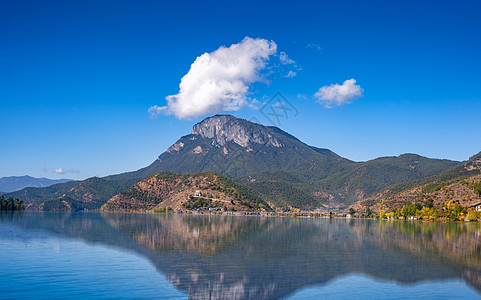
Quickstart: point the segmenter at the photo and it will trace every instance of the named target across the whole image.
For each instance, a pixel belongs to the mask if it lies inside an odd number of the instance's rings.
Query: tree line
[[[450,200],[444,203],[443,207],[439,210],[433,207],[432,202],[428,202],[426,207],[418,203],[414,204],[407,204],[400,208],[396,208],[389,212],[380,209],[377,213],[373,212],[368,206],[364,213],[360,213],[360,216],[366,218],[389,219],[403,219],[405,220],[410,219],[437,220],[442,217],[446,220],[455,221],[465,220],[473,222],[481,219],[481,212],[478,212],[470,208],[464,208]],[[352,208],[350,208],[350,214],[353,215],[357,212]]]
[[[13,211],[24,210],[24,203],[23,201],[19,201],[19,199],[14,199],[10,197],[11,198],[5,199],[5,197],[4,196],[0,196],[0,211]]]

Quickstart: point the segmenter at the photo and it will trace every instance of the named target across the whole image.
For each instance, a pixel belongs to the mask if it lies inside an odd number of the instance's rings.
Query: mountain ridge
[[[243,186],[221,175],[211,172],[204,172],[187,175],[182,175],[169,172],[160,172],[145,179],[133,185],[110,199],[101,207],[101,211],[139,211],[156,209],[160,208],[183,209],[197,209],[201,208],[205,209],[240,210],[251,210],[261,208],[265,210],[271,210],[269,204]]]
[[[365,162],[355,162],[340,156],[330,150],[307,145],[295,137],[279,128],[255,123],[229,115],[215,115],[195,124],[190,134],[181,137],[147,167],[135,171],[102,177],[105,186],[95,184],[98,191],[89,193],[102,195],[95,204],[95,208],[111,199],[113,191],[121,192],[131,185],[160,172],[171,172],[182,175],[204,172],[214,172],[243,184],[276,205],[309,209],[322,207],[328,204],[332,207],[345,207],[391,185],[427,177],[437,174],[460,164],[460,162],[427,158],[416,154],[404,154],[399,156],[383,157]],[[20,200],[38,202],[43,199],[60,201],[63,194],[82,182],[61,185],[50,189],[53,191],[25,189],[15,194]],[[84,203],[82,196],[78,195],[70,199]]]
[[[69,179],[51,179],[43,177],[39,178],[34,177],[27,175],[22,176],[9,176],[0,178],[0,191],[4,193],[8,193],[20,190],[27,187],[47,187],[54,184],[67,182],[73,180]]]
[[[446,201],[450,200],[463,206],[468,206],[474,202],[481,201],[481,151],[471,157],[460,165],[435,175],[428,177],[408,182],[390,186],[354,204],[352,208],[363,209],[369,206],[375,210],[390,210],[401,207],[406,203],[426,205],[441,208]]]

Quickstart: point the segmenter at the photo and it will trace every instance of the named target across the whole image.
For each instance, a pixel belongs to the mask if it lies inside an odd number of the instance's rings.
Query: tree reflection
[[[23,227],[86,240],[133,251],[149,259],[177,288],[186,292],[190,298],[245,298],[266,299],[282,297],[312,284],[326,284],[335,278],[353,273],[363,273],[375,278],[407,284],[423,281],[460,278],[481,291],[481,244],[479,240],[481,229],[479,224],[454,224],[360,220],[337,220],[282,218],[233,217],[132,214],[99,214],[25,213],[9,220]]]

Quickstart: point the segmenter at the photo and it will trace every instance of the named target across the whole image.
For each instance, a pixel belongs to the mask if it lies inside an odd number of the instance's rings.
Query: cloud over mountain
[[[79,173],[79,170],[75,170],[71,169],[66,170],[62,167],[59,167],[55,169],[54,168],[53,173],[58,174],[75,173]],[[46,167],[45,170],[47,170]]]
[[[364,90],[359,86],[361,85],[356,85],[356,79],[350,79],[345,81],[342,85],[336,84],[332,84],[329,86],[324,86],[319,89],[314,95],[318,102],[329,108],[342,105],[351,103],[355,99],[362,97]]]
[[[177,118],[182,119],[210,114],[222,111],[234,111],[248,105],[247,92],[251,83],[262,80],[259,73],[265,67],[269,57],[277,52],[277,43],[263,39],[246,37],[239,43],[226,47],[222,46],[218,49],[210,53],[204,53],[195,60],[189,71],[181,80],[178,94],[166,96],[167,106],[153,106],[149,108],[149,113],[154,117],[163,112],[167,114],[174,114]],[[284,53],[285,62],[290,62]]]

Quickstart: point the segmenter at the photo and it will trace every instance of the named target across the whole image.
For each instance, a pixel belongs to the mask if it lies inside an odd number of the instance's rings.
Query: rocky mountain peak
[[[251,144],[260,144],[269,145],[275,147],[282,147],[282,144],[276,136],[272,129],[243,119],[240,119],[230,115],[215,115],[215,116],[207,118],[193,126],[192,135],[199,135],[205,138],[213,139],[216,144],[223,147],[228,142],[233,142],[243,147],[247,147]]]
[[[192,134],[196,135],[200,135],[206,138],[213,138],[219,133],[223,131],[225,127],[230,127],[228,126],[234,124],[225,125],[229,123],[236,123],[237,118],[233,116],[229,115],[214,115],[216,116],[209,117],[198,123],[193,127]]]

